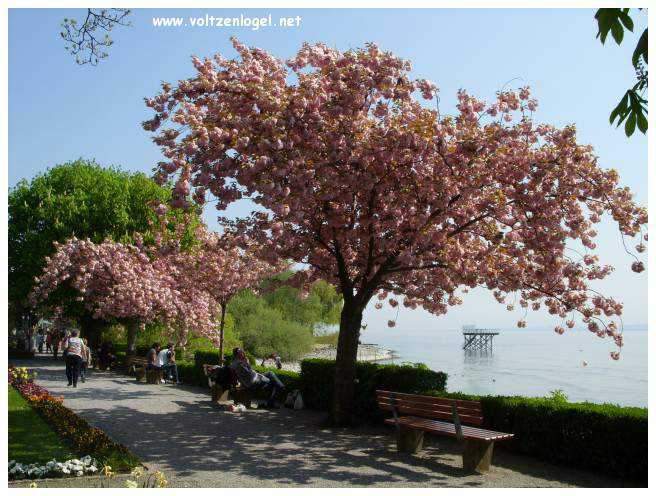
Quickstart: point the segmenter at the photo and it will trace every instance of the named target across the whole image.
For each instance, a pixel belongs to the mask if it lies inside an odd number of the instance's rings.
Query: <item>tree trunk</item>
[[[100,347],[103,329],[107,325],[104,321],[86,316],[79,320],[83,337],[87,338],[89,347],[93,349]]]
[[[219,357],[219,364],[223,366],[224,358],[224,328],[226,308],[226,304],[222,302],[221,307],[220,332]]]
[[[127,333],[127,356],[134,356],[136,353],[136,341],[137,333],[139,326],[139,322],[135,320],[131,320],[126,323]]]
[[[358,346],[364,306],[345,302],[341,315],[336,359],[335,374],[333,414],[333,421],[335,425],[353,425],[355,419],[353,410],[355,397],[356,363]]]

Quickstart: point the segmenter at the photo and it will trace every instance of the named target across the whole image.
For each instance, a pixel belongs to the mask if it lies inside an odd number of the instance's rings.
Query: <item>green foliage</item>
[[[361,419],[375,420],[383,416],[376,407],[375,400],[375,390],[384,389],[408,393],[420,393],[427,390],[444,390],[446,386],[447,374],[430,370],[422,364],[385,365],[368,362],[357,362],[356,367],[357,385],[355,411],[357,417]],[[301,389],[305,403],[310,408],[328,411],[333,403],[335,365],[335,361],[322,359],[309,359],[301,361]]]
[[[313,328],[318,324],[332,325],[339,323],[340,314],[342,305],[342,299],[333,286],[321,280],[312,285],[306,298],[301,298],[299,289],[288,286],[284,286],[274,291],[265,293],[264,298],[267,304],[272,308],[279,310],[285,319]],[[283,280],[291,276],[292,272],[288,272],[277,277]]]
[[[219,363],[219,354],[217,350],[211,351],[207,351],[199,350],[194,353],[194,363],[196,367],[202,368],[203,364],[218,365]],[[224,355],[224,363],[229,364],[233,361],[232,350],[228,350]],[[256,364],[255,358],[247,352],[245,352],[251,366]]]
[[[9,191],[8,255],[9,289],[9,301],[18,314],[27,310],[27,296],[34,284],[34,278],[40,274],[44,266],[44,258],[54,252],[53,241],[64,242],[73,236],[90,239],[96,243],[108,238],[125,242],[135,231],[145,231],[148,227],[148,221],[154,217],[149,204],[153,201],[167,201],[170,195],[169,189],[159,186],[145,174],[124,172],[116,168],[104,168],[93,161],[79,160],[56,166],[28,181],[23,180]]]
[[[632,32],[634,24],[629,14],[629,8],[611,8],[603,8],[596,11],[595,18],[598,23],[599,30],[597,36],[604,45],[609,31],[613,38],[619,46],[622,42],[625,28]]]
[[[570,403],[557,392],[546,398],[537,398],[469,395],[461,393],[445,393],[441,391],[430,391],[426,393],[434,396],[481,401],[486,428],[515,434],[514,439],[501,445],[506,449],[536,457],[548,462],[567,466],[600,471],[606,474],[647,484],[647,474],[648,412],[646,408],[621,407],[613,404]]]
[[[315,330],[322,325],[331,325],[339,321],[342,303],[342,299],[333,286],[323,281],[318,281],[311,288],[307,298],[300,298],[299,289],[288,286],[284,286],[258,296],[251,290],[242,291],[231,300],[226,310],[234,323],[234,345],[243,345],[245,350],[259,357],[267,356],[274,352],[279,354],[283,360],[295,360],[310,352],[315,341],[313,337]],[[276,277],[283,281],[292,275],[290,271]],[[224,348],[229,349],[233,344],[228,345]]]
[[[546,397],[550,400],[555,403],[559,403],[560,404],[565,403],[569,400],[568,399],[567,395],[561,390],[555,390],[550,392],[550,396]]]
[[[648,128],[648,120],[646,116],[648,112],[647,106],[648,102],[644,95],[648,86],[648,73],[644,66],[648,61],[648,30],[645,29],[639,39],[632,55],[632,63],[636,73],[637,81],[635,85],[626,92],[619,103],[611,113],[609,120],[612,125],[617,118],[617,127],[626,120],[625,127],[625,134],[629,137],[634,133],[636,126],[645,135]],[[603,8],[597,10],[595,17],[597,21],[599,30],[597,36],[604,45],[610,31],[617,45],[621,44],[624,38],[625,29],[633,33],[634,23],[629,14],[630,8]]]
[[[313,343],[313,337],[310,329],[296,322],[285,320],[281,312],[273,308],[262,308],[242,318],[239,334],[246,350],[259,357],[265,357],[275,352],[279,354],[283,360],[294,360],[311,351]]]
[[[315,336],[315,343],[321,345],[328,345],[336,347],[338,343],[339,332],[330,332],[328,333],[323,333]]]
[[[194,362],[186,361],[178,361],[177,364],[178,372],[180,381],[184,383],[201,387],[208,387],[208,381],[202,369],[202,365],[197,367]]]
[[[126,333],[124,326],[117,324],[107,325],[102,331],[101,336],[101,341],[108,341],[113,343],[122,342],[127,340]]]
[[[628,137],[632,135],[635,129],[636,125],[643,134],[647,132],[648,126],[648,121],[646,116],[647,112],[647,100],[638,93],[638,83],[634,88],[627,90],[617,107],[611,112],[609,120],[612,125],[618,118],[617,127],[626,119],[625,128],[625,133]]]

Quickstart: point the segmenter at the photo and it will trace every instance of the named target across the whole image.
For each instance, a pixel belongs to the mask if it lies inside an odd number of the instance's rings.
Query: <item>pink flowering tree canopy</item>
[[[64,296],[69,298],[72,290],[75,298],[95,320],[123,322],[128,329],[128,349],[133,352],[137,328],[153,322],[164,323],[172,333],[177,333],[178,343],[184,346],[189,332],[210,339],[222,350],[225,307],[235,293],[245,288],[256,287],[263,278],[273,275],[286,268],[286,264],[272,265],[235,245],[233,240],[208,231],[202,223],[189,228],[198,221],[192,215],[169,230],[169,220],[159,206],[158,222],[147,235],[135,234],[135,244],[119,243],[109,240],[96,244],[88,240],[69,239],[65,244],[56,244],[55,254],[46,260],[46,266],[30,296],[31,305],[35,306],[52,301],[54,292],[64,290]],[[191,232],[195,241],[187,247],[181,240]]]
[[[116,320],[128,326],[129,342],[133,349],[137,327],[158,320],[170,320],[177,314],[176,295],[172,289],[172,278],[170,273],[154,266],[147,254],[135,246],[108,240],[98,244],[85,240],[72,238],[63,244],[55,244],[56,252],[46,259],[46,265],[28,298],[34,307],[52,301],[53,292],[72,289],[75,297],[91,315],[93,319],[108,321]]]
[[[239,292],[248,288],[257,290],[264,279],[279,273],[289,267],[286,262],[279,260],[275,263],[270,263],[258,256],[259,248],[248,242],[243,246],[238,246],[235,239],[227,235],[222,236],[209,230],[202,224],[194,229],[194,243],[186,250],[181,249],[179,239],[187,229],[182,223],[172,235],[162,223],[154,244],[149,249],[155,264],[165,271],[169,271],[174,282],[176,293],[181,301],[178,314],[181,320],[180,327],[189,327],[194,329],[201,335],[210,339],[219,350],[220,361],[223,360],[224,329],[226,310],[229,301]],[[166,207],[160,205],[160,216]]]
[[[405,307],[421,307],[439,316],[461,301],[460,290],[482,286],[490,289],[501,303],[508,294],[518,294],[521,307],[547,307],[552,314],[569,321],[577,314],[595,333],[612,335],[620,346],[621,337],[612,319],[621,315],[622,304],[589,290],[590,282],[605,277],[613,268],[599,264],[595,253],[595,225],[608,213],[622,236],[640,236],[637,252],[644,251],[646,209],[633,203],[631,191],[620,186],[617,171],[601,169],[591,146],[577,143],[574,125],[561,129],[532,121],[537,105],[528,88],[499,92],[493,102],[482,101],[462,90],[458,94],[457,115],[443,115],[430,103],[438,88],[428,80],[410,78],[411,63],[371,45],[342,52],[320,44],[302,46],[297,55],[285,62],[260,49],[247,47],[232,39],[239,58],[229,60],[218,54],[211,59],[192,58],[196,73],[176,86],[164,83],[160,94],[145,101],[155,114],[143,127],[152,132],[166,159],[159,164],[155,179],[162,183],[174,177],[173,206],[188,207],[213,198],[219,211],[244,198],[258,206],[246,219],[219,219],[238,239],[257,242],[268,261],[283,259],[305,264],[309,269],[295,278],[302,284],[320,277],[337,286],[344,298],[340,327],[335,384],[334,418],[341,423],[347,416],[353,399],[356,354],[363,310],[374,295],[384,300],[402,294]],[[586,256],[571,256],[570,241],[582,245]],[[645,265],[635,257],[632,270],[642,271]]]

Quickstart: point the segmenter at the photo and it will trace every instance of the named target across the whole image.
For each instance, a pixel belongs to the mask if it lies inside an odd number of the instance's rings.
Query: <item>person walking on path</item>
[[[43,353],[43,347],[45,339],[44,329],[41,326],[37,332],[37,345],[38,351],[39,353]]]
[[[89,347],[88,348],[88,343],[86,338],[82,338],[84,351],[83,358],[80,370],[80,380],[84,383],[86,380],[87,370],[89,365],[91,361],[91,351]]]
[[[46,346],[46,353],[52,353],[52,349],[53,335],[52,331],[48,330],[46,334],[45,342]]]
[[[270,355],[269,355],[262,359],[262,361],[261,366],[265,366],[266,362],[269,360],[273,360],[275,365],[278,370],[282,369],[282,361],[280,355],[274,352]]]
[[[63,342],[63,349],[65,353],[66,369],[66,373],[68,381],[68,386],[77,387],[78,380],[83,362],[86,356],[86,348],[81,338],[79,338],[79,331],[74,328],[71,332],[69,337]]]

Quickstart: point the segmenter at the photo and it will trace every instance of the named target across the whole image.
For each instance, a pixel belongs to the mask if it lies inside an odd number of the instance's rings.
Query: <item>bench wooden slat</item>
[[[431,402],[409,401],[404,399],[400,399],[383,397],[379,397],[378,400],[379,405],[395,406],[398,408],[417,408],[429,410],[447,411],[451,412],[452,404],[445,402],[435,403],[437,402]],[[482,416],[482,408],[468,408],[456,406],[459,414],[475,416]]]
[[[396,405],[396,410],[400,413],[447,420],[451,420],[453,417],[451,410],[444,409],[440,410],[421,408],[414,408]],[[459,412],[458,415],[461,422],[479,425],[483,424],[483,417],[480,415],[464,415]],[[394,407],[391,405],[383,404],[379,404],[380,409],[389,411],[393,411]]]
[[[416,417],[401,417],[397,420],[393,419],[386,419],[385,422],[389,424],[398,424],[413,428],[417,428],[425,431],[439,433],[452,437],[456,437],[456,430],[454,424],[436,420],[424,419]],[[492,441],[505,440],[513,438],[513,434],[504,433],[466,426],[462,426],[462,434],[464,439],[470,439],[486,441]]]
[[[455,401],[457,406],[465,408],[481,409],[481,403],[477,401],[453,399],[405,393],[400,393],[383,390],[376,390],[377,397],[384,397],[389,398],[393,395],[397,399],[414,400],[424,402],[433,402],[437,404],[447,404],[450,406]]]
[[[379,408],[385,410],[413,416],[425,417],[446,420],[453,420],[453,406],[455,403],[458,416],[460,421],[468,424],[481,425],[483,422],[483,414],[480,402],[453,400],[447,398],[443,398],[403,393],[395,393],[384,391],[377,391],[377,399]]]

